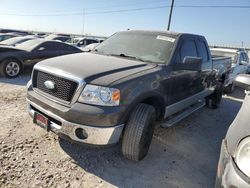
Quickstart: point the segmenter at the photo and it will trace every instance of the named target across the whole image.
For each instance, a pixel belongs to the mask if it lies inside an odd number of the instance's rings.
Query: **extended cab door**
[[[168,103],[173,104],[182,100],[186,99],[202,90],[203,86],[202,84],[202,80],[201,71],[185,70],[173,70],[171,74],[172,79],[173,77],[173,82],[171,90],[171,98],[170,98]],[[186,37],[179,42],[181,44],[176,48],[177,52],[174,59],[174,64],[179,63],[183,63],[184,60],[186,56],[193,57],[199,57],[197,42],[195,38],[190,37]]]
[[[198,54],[200,58],[201,56],[202,60],[202,68],[199,82],[199,86],[200,86],[197,91],[198,92],[199,92],[205,89],[209,89],[211,87],[215,87],[214,84],[214,79],[215,79],[213,75],[214,74],[213,70],[212,57],[211,57],[207,42],[206,42],[205,38],[199,38],[198,40],[197,38]]]

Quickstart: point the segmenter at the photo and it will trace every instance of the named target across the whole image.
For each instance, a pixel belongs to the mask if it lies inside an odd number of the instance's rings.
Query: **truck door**
[[[201,72],[199,71],[185,70],[176,70],[172,71],[171,76],[173,80],[173,82],[171,90],[172,92],[170,100],[169,98],[169,104],[173,104],[182,100],[186,99],[191,96],[195,94],[200,90],[201,90]],[[177,53],[175,57],[174,63],[183,63],[183,61],[186,56],[197,57],[198,57],[197,43],[195,39],[190,37],[191,38],[186,38],[181,41],[178,49],[178,46],[177,49]]]

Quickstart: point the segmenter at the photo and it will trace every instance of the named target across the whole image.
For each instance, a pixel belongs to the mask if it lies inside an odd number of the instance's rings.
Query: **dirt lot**
[[[225,134],[228,127],[237,113],[241,105],[242,100],[244,96],[243,91],[238,90],[231,96],[224,96],[220,109],[214,110],[204,108],[181,122],[175,127],[167,129],[157,128],[154,137],[148,156],[141,162],[137,163],[126,160],[122,156],[119,145],[113,147],[98,149],[69,143],[60,139],[52,133],[48,133],[33,124],[26,111],[26,104],[25,97],[26,93],[25,86],[29,78],[29,74],[13,80],[8,80],[0,77],[0,112],[1,116],[0,121],[0,187],[115,187],[183,187],[188,188],[213,187],[215,176],[221,141]]]

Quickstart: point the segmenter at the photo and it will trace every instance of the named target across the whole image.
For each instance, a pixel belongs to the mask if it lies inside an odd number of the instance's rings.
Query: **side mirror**
[[[183,62],[181,63],[177,63],[175,67],[178,70],[186,70],[197,71],[201,71],[202,67],[202,58],[196,57],[186,56],[183,60]]]
[[[246,74],[241,74],[236,77],[234,82],[236,86],[240,87],[246,90],[250,91],[250,75]]]

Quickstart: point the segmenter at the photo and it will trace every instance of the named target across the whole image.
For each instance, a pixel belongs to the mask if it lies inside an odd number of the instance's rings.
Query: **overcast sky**
[[[170,0],[127,0],[125,1],[117,0],[43,0],[39,1],[29,0],[0,0],[0,28],[7,28],[35,30],[72,33],[80,34],[85,33],[108,36],[118,31],[129,29],[136,29],[166,30],[168,21]],[[242,41],[246,46],[250,46],[250,0],[175,0],[175,7],[173,11],[171,30],[179,32],[184,32],[195,33],[203,35],[207,38],[210,44],[241,45]],[[212,7],[189,7],[191,6],[214,6]]]

